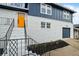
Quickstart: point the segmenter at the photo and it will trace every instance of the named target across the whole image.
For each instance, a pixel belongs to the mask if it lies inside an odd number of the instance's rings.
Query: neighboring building
[[[79,24],[75,24],[74,27],[74,37],[75,39],[79,39]]]

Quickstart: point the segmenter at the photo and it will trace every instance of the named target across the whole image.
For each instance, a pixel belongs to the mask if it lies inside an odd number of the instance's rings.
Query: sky
[[[64,6],[73,10],[77,12],[73,14],[73,24],[79,24],[79,3],[63,3]]]

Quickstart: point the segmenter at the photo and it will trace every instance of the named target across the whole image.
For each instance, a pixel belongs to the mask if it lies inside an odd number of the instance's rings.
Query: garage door
[[[63,38],[70,38],[70,28],[63,28],[63,36],[62,34]]]

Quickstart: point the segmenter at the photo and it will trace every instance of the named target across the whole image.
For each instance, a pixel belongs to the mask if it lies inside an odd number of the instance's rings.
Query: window
[[[52,7],[49,5],[47,5],[47,13],[48,15],[52,15]]]
[[[40,13],[50,15],[52,15],[52,7],[49,5],[45,4],[41,4],[40,9]]]
[[[46,12],[45,8],[42,8],[42,13],[45,14]]]
[[[66,15],[64,13],[64,19],[66,19]]]
[[[43,14],[46,14],[46,4],[41,4],[41,11],[39,11]]]
[[[45,22],[41,22],[41,28],[45,28]]]
[[[46,25],[46,28],[50,28],[51,24],[52,23],[45,22],[41,22],[41,28],[45,28]]]
[[[64,11],[63,14],[63,18],[67,20],[70,20],[70,13],[66,11]]]
[[[47,23],[47,28],[50,28],[50,23]]]

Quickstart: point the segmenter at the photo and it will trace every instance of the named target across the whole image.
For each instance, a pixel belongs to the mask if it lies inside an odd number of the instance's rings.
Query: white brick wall
[[[28,31],[29,29],[28,34],[30,36],[37,41],[41,43],[43,42],[54,41],[60,39],[62,39],[62,27],[66,27],[71,28],[70,37],[73,38],[73,24],[68,22],[59,21],[51,19],[44,18],[32,16],[28,16]],[[51,24],[51,28],[49,29],[45,28],[41,28],[41,22],[50,22]]]

